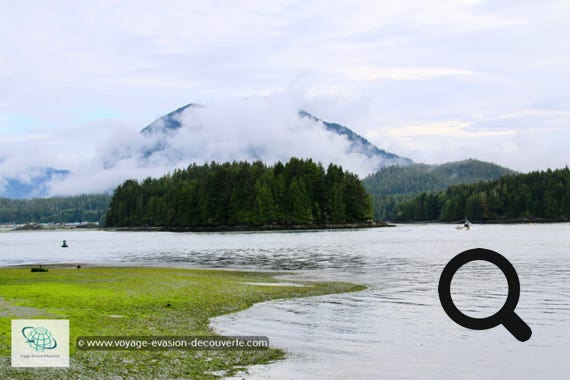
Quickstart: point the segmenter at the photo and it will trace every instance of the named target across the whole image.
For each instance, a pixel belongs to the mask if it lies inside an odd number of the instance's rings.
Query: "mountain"
[[[301,109],[298,114],[300,120],[309,120],[318,125],[326,131],[334,135],[340,136],[348,142],[349,147],[345,153],[350,154],[361,155],[366,159],[376,162],[375,170],[392,165],[409,165],[413,163],[411,159],[399,156],[381,149],[371,143],[366,139],[345,126],[339,124],[324,121]],[[164,133],[171,134],[183,127],[182,119],[185,113],[205,107],[196,103],[190,103],[175,110],[155,120],[150,124],[141,130],[141,133],[148,136]],[[145,157],[149,157],[158,150],[164,150],[164,144],[156,144],[152,149],[145,151]],[[252,158],[263,160],[263,157],[257,152],[265,149],[251,149],[247,152]]]
[[[368,192],[373,195],[398,195],[415,194],[423,192],[435,192],[444,190],[450,186],[498,179],[503,176],[516,173],[511,170],[492,163],[485,162],[473,159],[459,161],[436,165],[420,164],[414,164],[406,166],[393,166],[384,168],[364,179],[363,183]]]
[[[436,165],[416,164],[405,166],[393,166],[384,168],[374,174],[364,178],[363,183],[366,189],[373,197],[375,220],[391,220],[394,216],[394,212],[402,201],[406,201],[416,195],[424,192],[433,193],[445,190],[450,186],[495,180],[507,175],[516,174],[511,170],[495,164],[472,159]]]
[[[197,108],[203,108],[200,104],[193,103],[189,103],[155,120],[147,126],[141,130],[141,133],[148,135],[159,132],[170,131],[176,130],[182,127],[181,117],[183,112],[192,107]]]
[[[75,183],[86,184],[90,178],[97,178],[97,190],[81,185],[81,192],[97,191],[101,192],[110,191],[122,181],[128,178],[141,179],[150,176],[159,176],[175,169],[185,167],[193,162],[258,161],[268,162],[286,161],[293,156],[312,159],[326,165],[330,162],[340,165],[353,172],[364,175],[390,165],[411,165],[412,160],[381,149],[350,129],[337,123],[324,121],[304,110],[298,111],[264,100],[248,100],[232,104],[206,107],[196,103],[187,104],[155,120],[137,133],[123,136],[120,140],[111,141],[99,149],[99,156],[94,158],[95,163],[100,162],[99,166],[91,165],[90,173],[79,173],[39,166],[21,176],[11,178],[0,176],[0,196],[12,198],[44,197],[50,195],[50,189],[64,193],[69,189],[76,189]]]
[[[380,165],[383,167],[394,165],[405,166],[414,163],[411,159],[399,156],[381,149],[372,144],[366,139],[345,126],[335,123],[326,122],[316,117],[305,111],[299,111],[299,116],[308,118],[323,124],[327,131],[343,136],[350,142],[350,153],[360,153],[371,159],[379,159],[384,163],[388,162],[389,164]]]

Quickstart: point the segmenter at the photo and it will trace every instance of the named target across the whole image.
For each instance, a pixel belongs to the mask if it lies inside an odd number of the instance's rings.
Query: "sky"
[[[160,1],[136,0],[83,2],[58,0],[21,2],[0,0],[0,179],[24,178],[41,166],[72,170],[74,180],[52,190],[56,194],[101,190],[130,176],[159,175],[169,168],[169,162],[144,167],[134,162],[109,172],[108,155],[130,146],[140,130],[157,118],[189,102],[200,103],[220,113],[213,124],[203,126],[210,136],[227,135],[238,140],[253,122],[257,124],[249,139],[275,135],[296,109],[304,109],[322,119],[346,125],[381,148],[421,163],[438,163],[473,158],[489,161],[523,172],[562,167],[569,163],[570,117],[570,1],[479,1],[475,0],[371,1],[264,1],[260,0]],[[317,157],[326,156],[327,143],[318,143],[308,141]],[[276,141],[272,149],[290,149],[290,143],[285,137],[281,146]],[[196,144],[194,136],[186,132],[187,147]],[[243,109],[258,112],[253,119]],[[232,135],[231,125],[242,125]],[[253,101],[256,106],[239,106]],[[366,175],[365,167],[358,174]]]

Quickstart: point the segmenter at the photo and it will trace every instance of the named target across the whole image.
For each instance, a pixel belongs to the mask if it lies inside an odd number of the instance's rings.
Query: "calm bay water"
[[[395,228],[343,231],[244,233],[188,233],[73,231],[33,232],[0,232],[0,266],[28,264],[73,263],[107,265],[138,265],[275,270],[286,272],[283,278],[348,281],[368,285],[364,292],[301,299],[276,301],[256,305],[243,312],[214,319],[213,325],[221,333],[233,335],[268,335],[272,346],[285,348],[290,354],[287,360],[264,366],[252,367],[247,378],[304,379],[383,379],[455,378],[468,379],[494,378],[563,379],[570,377],[570,224],[514,225],[476,226],[471,231],[458,231],[448,225],[402,225]],[[440,274],[447,262],[459,252],[476,247],[493,249],[507,257],[518,271],[522,291],[516,313],[534,330],[531,339],[524,343],[518,342],[501,326],[486,331],[472,331],[459,326],[449,319],[439,304],[437,289]],[[452,284],[452,293],[458,307],[468,315],[482,317],[490,315],[503,304],[507,294],[507,284],[499,269],[489,264],[472,262],[458,271]],[[59,247],[65,238],[70,247],[66,249]]]

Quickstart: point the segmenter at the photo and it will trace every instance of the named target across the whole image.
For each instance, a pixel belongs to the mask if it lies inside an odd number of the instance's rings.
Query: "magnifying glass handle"
[[[518,340],[522,342],[526,341],[530,338],[532,334],[532,330],[530,328],[517,314],[513,312],[503,322],[504,327]]]

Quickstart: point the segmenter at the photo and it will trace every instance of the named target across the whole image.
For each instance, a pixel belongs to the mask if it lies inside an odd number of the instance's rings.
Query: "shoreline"
[[[382,228],[387,227],[395,227],[395,225],[384,222],[367,222],[365,223],[352,223],[330,224],[281,224],[259,225],[231,225],[209,226],[190,226],[186,227],[162,226],[153,227],[147,226],[123,227],[104,227],[103,230],[120,231],[145,231],[182,232],[253,232],[276,231],[308,231],[352,229]]]
[[[0,233],[5,232],[33,232],[70,230],[132,232],[194,232],[198,233],[202,232],[206,233],[219,232],[252,232],[307,231],[340,230],[365,229],[391,227],[397,227],[398,224],[418,224],[422,225],[433,224],[462,225],[463,221],[442,222],[437,220],[430,221],[390,221],[332,224],[316,224],[311,223],[303,224],[280,224],[258,225],[231,225],[209,226],[190,226],[186,227],[166,226],[142,226],[120,227],[102,227],[92,224],[82,225],[41,224],[33,223],[22,225],[18,225],[10,228],[5,226],[0,228]],[[545,224],[570,223],[570,219],[564,218],[512,218],[510,219],[471,220],[472,224],[490,225],[494,224],[499,225],[522,224]]]
[[[566,223],[570,223],[570,220],[565,218],[522,218],[524,219],[516,218],[512,218],[508,219],[501,219],[479,220],[469,220],[473,224],[482,224],[480,225],[489,224],[505,225],[516,224],[547,224]],[[444,222],[435,220],[429,221],[391,221],[391,223],[406,224],[435,224],[458,225],[463,225],[465,221],[448,221]]]
[[[123,269],[127,270],[142,269],[160,269],[165,270],[170,269],[174,270],[207,271],[217,272],[215,271],[255,274],[260,274],[272,276],[277,276],[293,274],[286,271],[268,269],[230,268],[199,266],[182,267],[178,266],[167,266],[163,264],[151,265],[138,265],[130,263],[126,263],[122,265],[115,263],[111,265],[105,265],[98,263],[81,262],[73,263],[69,262],[55,263],[41,263],[32,263],[8,265],[0,265],[0,270],[11,269],[26,269],[39,268],[52,269],[58,270],[62,269],[67,270],[74,270],[105,269],[116,270]]]
[[[328,224],[307,223],[305,224],[278,224],[256,225],[229,225],[207,226],[134,226],[112,227],[103,227],[92,225],[88,227],[83,226],[65,225],[46,225],[33,223],[29,224],[16,226],[10,229],[6,228],[1,231],[8,232],[43,231],[72,230],[92,230],[113,231],[126,232],[124,231],[163,232],[253,232],[276,231],[305,231],[336,230],[378,228],[391,227],[396,227],[396,225],[385,222],[376,222],[370,221],[368,222],[350,223]]]
[[[276,272],[158,267],[87,267],[75,270],[73,263],[49,265],[49,272],[29,273],[28,266],[0,268],[4,281],[0,284],[2,307],[0,322],[7,326],[10,319],[21,317],[48,318],[63,318],[71,320],[70,341],[74,341],[79,336],[124,336],[129,334],[144,336],[220,336],[209,323],[211,318],[245,310],[255,304],[276,299],[289,299],[359,291],[366,289],[363,285],[345,282],[334,282],[295,280],[284,281],[275,277],[281,273]],[[118,375],[135,378],[144,373],[160,378],[180,377],[198,379],[211,379],[213,373],[223,376],[230,376],[250,366],[270,363],[287,358],[286,352],[275,345],[263,350],[219,350],[118,351],[80,350],[72,344],[70,348],[70,367],[66,369],[48,368],[17,368],[2,365],[9,362],[9,334],[0,334],[0,378],[33,377],[40,374],[54,379],[74,377],[114,377]],[[156,366],[158,360],[165,365]]]

